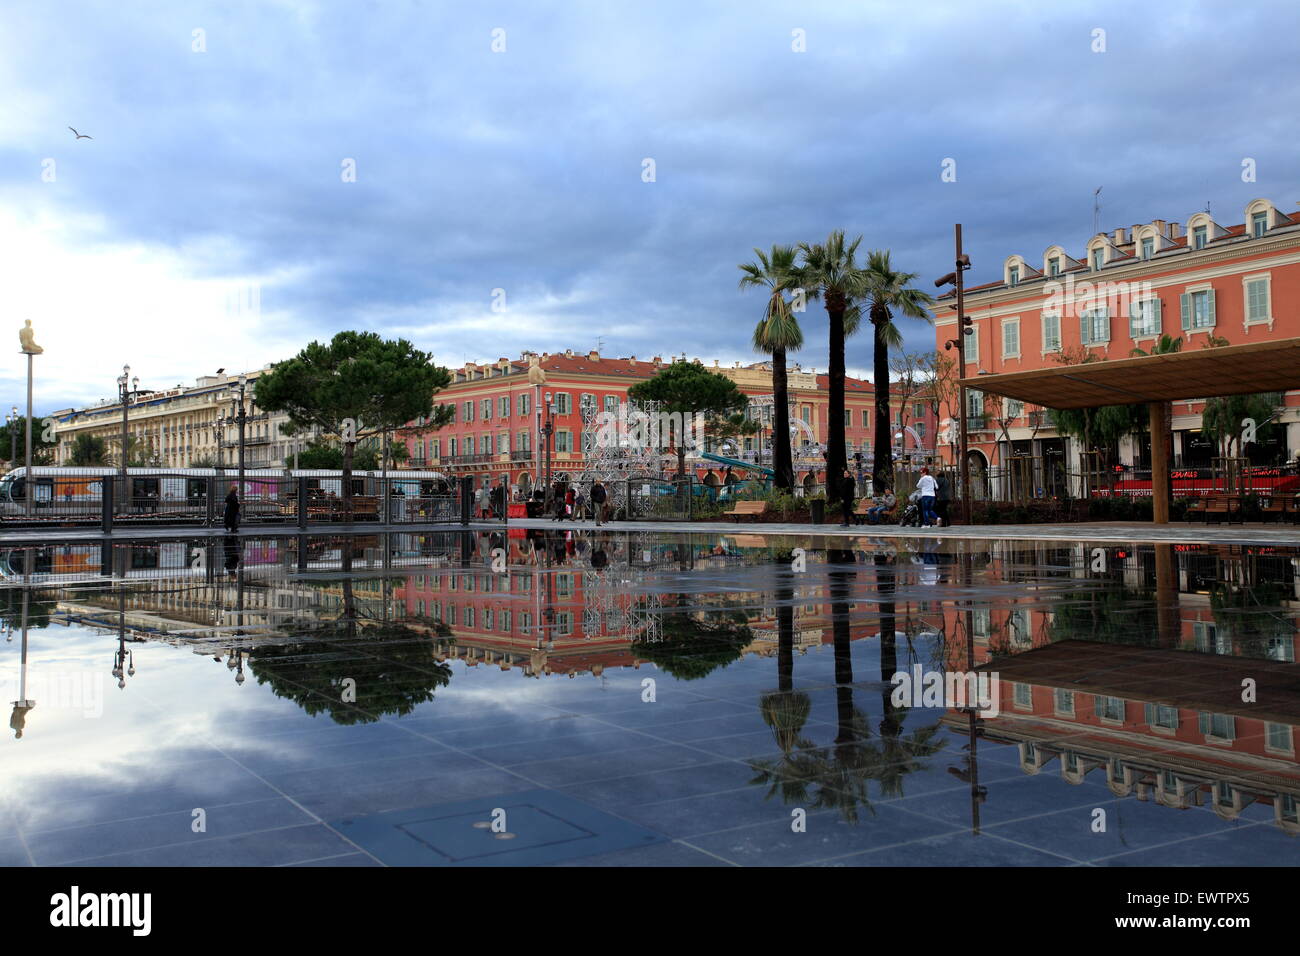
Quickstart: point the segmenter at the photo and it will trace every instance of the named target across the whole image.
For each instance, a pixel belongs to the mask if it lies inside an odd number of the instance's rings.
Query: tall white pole
[[[33,416],[33,360],[35,355],[31,352],[27,352],[27,361],[27,424],[25,442],[26,487],[25,502],[27,518],[31,518],[32,504],[35,492],[35,485],[32,472],[32,438]]]

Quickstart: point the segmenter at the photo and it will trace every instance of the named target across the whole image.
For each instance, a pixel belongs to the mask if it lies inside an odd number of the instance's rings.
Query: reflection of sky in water
[[[8,730],[1,745],[6,773],[0,780],[0,849],[15,826],[30,834],[67,832],[64,860],[97,856],[92,830],[109,822],[210,806],[253,806],[290,798],[314,825],[336,807],[363,814],[397,806],[456,800],[469,791],[553,786],[673,833],[668,807],[716,791],[718,833],[742,826],[760,827],[742,840],[700,836],[711,851],[746,862],[794,862],[804,850],[764,848],[763,830],[790,800],[868,826],[896,826],[916,840],[972,825],[967,719],[955,710],[890,707],[888,678],[896,670],[1045,661],[1018,679],[1052,697],[1078,679],[1080,708],[1095,695],[1184,709],[1183,732],[1199,712],[1179,696],[1211,699],[1220,666],[1255,660],[1275,688],[1294,662],[1296,575],[1290,552],[1186,551],[1159,565],[1151,547],[1051,547],[1022,542],[940,543],[859,540],[852,554],[827,555],[806,541],[807,571],[790,574],[789,538],[747,548],[728,536],[660,544],[663,553],[644,563],[643,542],[614,538],[608,553],[622,564],[591,572],[586,548],[549,567],[512,549],[511,590],[486,590],[486,553],[474,553],[470,568],[429,563],[382,574],[360,568],[351,587],[363,621],[351,636],[334,623],[342,600],[337,571],[313,582],[330,600],[298,616],[296,627],[320,616],[324,629],[289,643],[276,619],[258,619],[240,686],[220,637],[126,642],[135,671],[120,690],[112,673],[117,633],[58,622],[29,630],[28,697],[36,699],[20,741]],[[980,827],[1049,854],[1080,861],[1093,851],[1036,831],[1027,818],[1066,812],[1077,801],[1113,800],[1131,832],[1108,852],[1129,853],[1194,835],[1149,810],[1153,800],[1108,790],[1105,766],[1083,777],[1083,792],[1065,780],[1070,738],[1089,737],[1090,760],[1142,758],[1156,783],[1175,751],[1204,744],[1154,736],[1144,727],[1072,723],[1075,714],[1017,711],[1009,688],[1000,715],[985,722],[976,773],[986,790]],[[573,631],[545,650],[555,671],[527,677],[537,632],[496,635],[459,623],[440,638],[413,611],[416,599],[488,605],[520,615],[539,607],[556,571],[573,572],[581,587],[558,602],[634,603],[656,620],[654,648],[606,633],[584,648],[580,603]],[[1221,749],[1239,791],[1253,778],[1261,792],[1300,794],[1294,754],[1275,746],[1300,723],[1300,695],[1286,696],[1260,731],[1237,717],[1238,738]],[[245,551],[248,593],[301,587],[278,548],[261,545]],[[1275,806],[1251,799],[1222,821],[1210,811],[1222,792],[1209,791],[1204,834],[1254,824],[1277,834]],[[154,580],[132,583],[132,622],[156,595],[155,619],[168,619],[164,595],[202,587],[154,569]],[[1080,641],[1117,646],[1070,673],[1053,669],[1049,648]],[[7,709],[18,697],[20,634],[0,647],[0,691]],[[116,622],[114,595],[39,593],[101,611],[104,623]],[[1126,646],[1143,651],[1128,678],[1108,674],[1105,661]],[[915,834],[883,809],[901,800],[930,824]],[[337,698],[342,678],[358,674],[360,719]],[[1268,841],[1241,847],[1237,862],[1262,862]],[[781,634],[787,620],[795,634],[791,659],[783,659]],[[475,577],[473,591],[450,591],[449,578]],[[1026,763],[1026,733],[1047,749]],[[657,682],[655,704],[642,703],[647,677]],[[892,617],[894,640],[886,653],[879,635]],[[1051,772],[1029,773],[1035,759],[1053,761]],[[842,854],[871,852],[851,839]],[[387,596],[388,622],[373,620]]]

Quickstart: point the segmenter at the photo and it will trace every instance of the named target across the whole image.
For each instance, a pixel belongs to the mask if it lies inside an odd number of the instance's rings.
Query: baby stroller
[[[919,494],[914,492],[909,498],[906,506],[901,513],[898,520],[899,525],[905,527],[921,527],[921,512],[919,504]]]

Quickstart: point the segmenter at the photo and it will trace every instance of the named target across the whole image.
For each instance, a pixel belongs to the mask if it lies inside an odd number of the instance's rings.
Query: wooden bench
[[[1240,503],[1236,497],[1228,494],[1208,495],[1204,500],[1203,515],[1207,525],[1212,517],[1217,521],[1222,520],[1230,522],[1235,514],[1240,521]]]
[[[853,512],[858,524],[864,523],[866,519],[868,509],[876,507],[874,500],[869,497],[864,497],[858,503]],[[883,512],[879,517],[879,521],[886,522],[897,519],[897,502],[895,506]]]
[[[766,514],[768,510],[768,501],[737,501],[732,510],[724,513],[725,516],[732,517],[737,523],[740,517],[745,516],[756,518]]]

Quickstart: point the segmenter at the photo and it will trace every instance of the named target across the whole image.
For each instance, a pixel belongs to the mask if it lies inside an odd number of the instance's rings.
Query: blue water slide
[[[732,467],[733,469],[740,468],[756,472],[766,477],[774,477],[775,473],[773,468],[758,465],[742,460],[729,458],[706,452],[701,454],[701,458]]]

